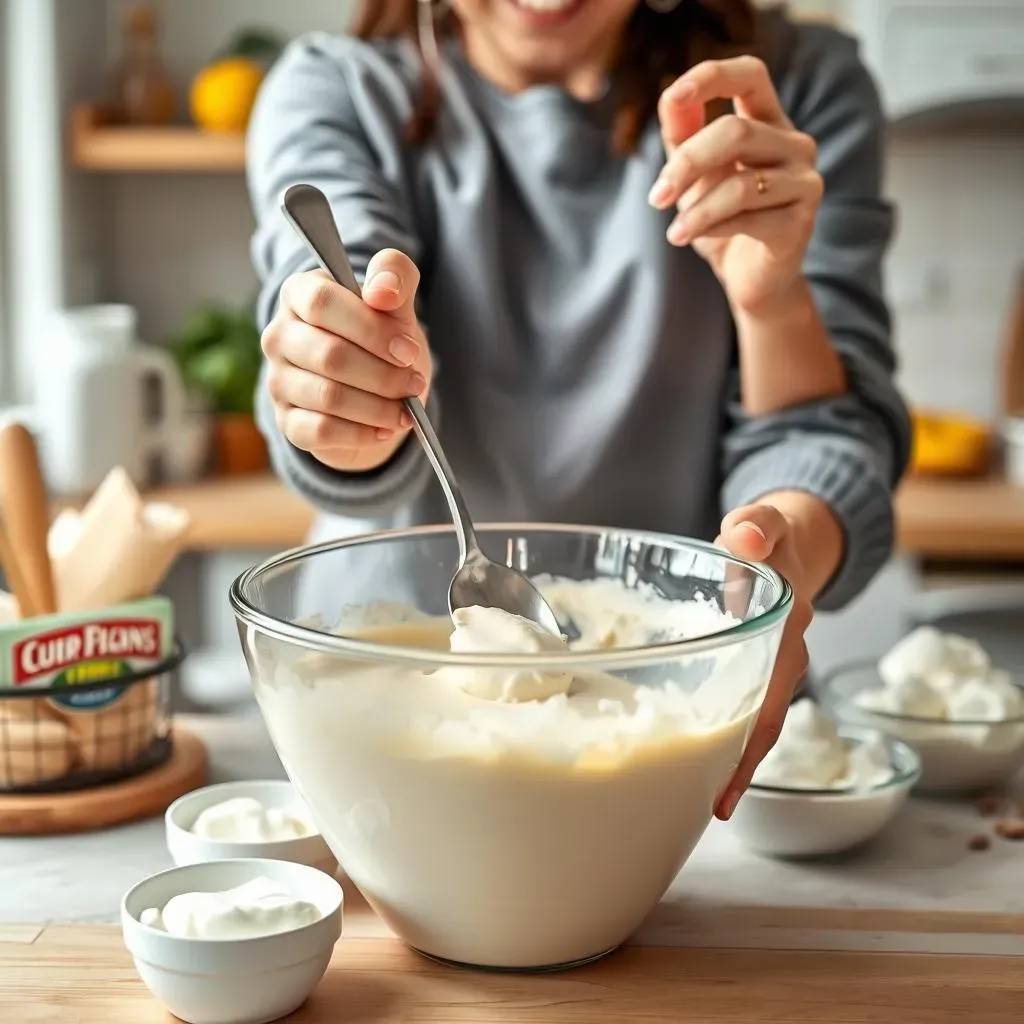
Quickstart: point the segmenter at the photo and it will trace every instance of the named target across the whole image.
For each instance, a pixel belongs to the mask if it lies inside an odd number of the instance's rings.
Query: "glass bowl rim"
[[[229,599],[235,618],[269,636],[314,651],[368,661],[437,667],[499,667],[530,669],[564,669],[566,661],[579,668],[607,668],[649,664],[727,647],[739,641],[763,635],[785,622],[795,598],[789,582],[770,566],[744,560],[711,543],[659,532],[610,527],[542,523],[492,522],[477,524],[477,533],[500,532],[529,534],[552,533],[593,535],[612,534],[678,551],[696,551],[742,567],[776,587],[780,594],[774,604],[755,616],[719,632],[695,638],[641,646],[584,651],[548,652],[537,654],[460,654],[425,648],[383,644],[337,635],[276,618],[254,607],[244,591],[262,575],[321,554],[391,540],[405,540],[455,534],[454,526],[443,524],[381,530],[289,549],[245,570],[230,584]]]
[[[843,664],[824,674],[814,688],[819,690],[824,703],[835,709],[838,714],[842,714],[842,709],[849,706],[854,713],[865,717],[872,716],[882,721],[903,722],[925,725],[935,728],[989,727],[994,728],[1024,724],[1024,713],[1010,718],[998,720],[965,719],[961,720],[941,719],[863,708],[856,704],[853,696],[843,696],[835,693],[835,684],[841,678],[865,671],[872,673],[876,679],[881,680],[876,661],[861,659]],[[1011,675],[1012,685],[1024,695],[1024,685]],[[870,688],[881,690],[884,685]]]
[[[841,800],[860,799],[895,789],[915,786],[922,773],[922,762],[919,754],[907,743],[878,729],[839,722],[837,728],[840,737],[862,743],[871,740],[879,741],[886,747],[894,773],[892,777],[882,782],[863,788],[828,789],[824,788],[812,789],[750,783],[749,789],[763,796],[813,798],[820,800]],[[899,767],[901,763],[905,766],[901,771]]]

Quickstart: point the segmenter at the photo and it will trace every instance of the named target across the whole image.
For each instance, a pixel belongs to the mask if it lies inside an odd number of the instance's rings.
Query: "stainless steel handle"
[[[340,284],[354,294],[361,297],[361,292],[327,198],[321,191],[308,184],[299,184],[288,189],[283,199],[283,212],[298,234],[305,240],[323,268]],[[413,422],[413,429],[437,476],[450,509],[458,540],[461,565],[480,550],[472,521],[456,479],[422,403],[417,396],[404,400]]]

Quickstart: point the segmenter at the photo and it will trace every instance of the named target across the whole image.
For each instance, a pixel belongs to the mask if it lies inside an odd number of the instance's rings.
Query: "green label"
[[[130,664],[124,661],[98,661],[74,665],[63,672],[54,679],[52,684],[54,688],[68,688],[72,690],[76,687],[129,674],[132,670]],[[92,711],[110,706],[123,696],[128,687],[117,685],[80,693],[70,692],[65,695],[55,695],[50,698],[52,703],[69,710]]]

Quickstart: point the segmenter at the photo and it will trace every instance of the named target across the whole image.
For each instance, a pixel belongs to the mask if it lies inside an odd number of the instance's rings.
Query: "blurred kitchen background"
[[[90,491],[112,464],[130,462],[138,482],[192,513],[189,549],[164,587],[176,600],[181,631],[191,651],[182,692],[192,706],[245,706],[249,686],[225,596],[229,582],[244,566],[302,541],[309,514],[268,476],[249,412],[259,341],[248,310],[256,288],[247,249],[252,223],[244,184],[242,127],[261,71],[279,43],[310,29],[345,30],[352,9],[346,0],[157,0],[142,6],[117,0],[0,0],[0,401],[37,427],[56,500]],[[900,495],[900,552],[881,578],[850,610],[815,622],[811,642],[814,670],[886,650],[913,622],[932,620],[979,635],[998,661],[1024,672],[1024,106],[1024,4],[1019,0],[841,0],[791,5],[801,17],[830,19],[860,37],[892,118],[887,186],[899,207],[899,235],[888,270],[904,387],[918,413],[917,471]],[[55,321],[53,311],[103,303],[131,308],[100,310]],[[153,122],[154,127],[124,127],[128,115]],[[122,102],[143,83],[141,105]]]

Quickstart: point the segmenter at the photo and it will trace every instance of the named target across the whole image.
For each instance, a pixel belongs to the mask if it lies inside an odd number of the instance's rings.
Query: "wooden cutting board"
[[[165,763],[148,772],[106,785],[59,793],[41,793],[21,795],[0,794],[0,837],[53,835],[94,831],[162,814],[175,799],[207,783],[208,759],[205,746],[199,738],[181,727],[175,727],[171,755]]]
[[[342,937],[326,977],[305,1007],[287,1019],[291,1024],[514,1024],[865,1024],[885,1019],[903,1024],[1002,1024],[1019,1019],[1024,999],[1024,960],[1013,956],[970,956],[654,947],[630,946],[600,964],[565,974],[521,976],[454,971],[423,960],[394,939]],[[7,1024],[167,1024],[172,1018],[152,999],[136,975],[116,926],[0,928],[0,1020]]]

